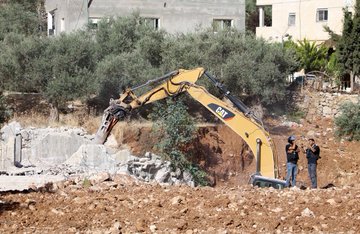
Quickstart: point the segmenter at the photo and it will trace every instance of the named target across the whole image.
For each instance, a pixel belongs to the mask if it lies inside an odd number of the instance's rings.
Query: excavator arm
[[[132,89],[128,89],[122,94],[118,100],[110,100],[110,106],[105,110],[102,123],[96,135],[96,139],[97,143],[104,143],[111,130],[118,121],[122,119],[132,110],[153,102],[169,97],[178,95],[181,93],[186,92],[193,98],[205,107],[235,132],[246,142],[253,153],[256,157],[257,163],[257,174],[271,178],[278,178],[277,160],[273,144],[269,134],[264,128],[261,123],[248,109],[242,102],[233,96],[213,77],[202,68],[197,68],[192,70],[177,70],[155,80],[150,81],[144,85],[139,86]],[[194,83],[203,75],[209,78],[224,94],[229,100],[233,103],[234,107],[224,102],[211,94],[203,87]],[[134,90],[154,82],[164,82],[142,95],[138,97],[134,94]]]

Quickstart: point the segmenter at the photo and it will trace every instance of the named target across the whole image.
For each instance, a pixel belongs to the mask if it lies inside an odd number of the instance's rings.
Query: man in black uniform
[[[315,140],[312,138],[311,137],[308,141],[309,144],[305,151],[308,162],[308,172],[311,183],[311,188],[317,188],[317,161],[320,157],[320,150],[319,146],[315,144]]]

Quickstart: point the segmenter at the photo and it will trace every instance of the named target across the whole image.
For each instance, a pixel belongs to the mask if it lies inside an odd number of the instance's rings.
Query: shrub
[[[345,137],[350,140],[354,140],[359,141],[360,139],[360,100],[358,100],[358,103],[347,102],[343,104],[340,108],[340,110],[342,113],[339,117],[335,118],[335,124],[337,128],[336,131],[336,135],[339,137]]]
[[[213,75],[223,82],[227,87],[231,87],[231,92],[238,96],[245,95],[251,99],[257,99],[266,104],[271,104],[283,99],[285,96],[287,75],[297,69],[297,63],[292,50],[288,50],[277,44],[270,44],[251,35],[246,35],[239,31],[221,31],[215,34],[211,31],[204,31],[195,33],[183,34],[167,37],[162,52],[162,60],[163,58],[162,70],[167,71],[182,68],[188,69],[200,66],[204,67]],[[213,94],[212,86],[206,86]]]
[[[0,93],[0,124],[4,123],[10,116],[10,111],[7,106],[5,102],[5,98],[1,92]]]
[[[166,100],[166,105],[156,104],[155,106],[153,114],[151,114],[151,118],[156,121],[153,128],[153,134],[160,139],[159,143],[156,146],[165,157],[165,159],[169,160],[173,169],[179,168],[180,170],[190,172],[194,180],[197,185],[207,185],[206,177],[206,173],[190,161],[192,155],[186,152],[189,146],[193,141],[195,137],[196,127],[194,121],[188,113],[187,108],[179,98],[174,101],[172,100]]]
[[[296,109],[291,112],[287,114],[287,118],[291,121],[298,123],[300,123],[300,120],[306,117],[306,113],[304,111],[297,109]]]

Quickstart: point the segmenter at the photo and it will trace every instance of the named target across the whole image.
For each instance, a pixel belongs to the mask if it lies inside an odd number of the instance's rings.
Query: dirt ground
[[[2,193],[0,199],[0,233],[134,233],[138,232],[153,233],[278,233],[300,232],[311,233],[358,233],[360,229],[360,197],[359,174],[360,156],[358,152],[360,142],[350,142],[337,140],[334,136],[332,120],[321,119],[311,122],[304,122],[302,126],[292,127],[279,126],[279,120],[268,120],[269,129],[278,151],[280,175],[285,177],[285,155],[284,150],[287,137],[294,133],[301,142],[302,137],[314,134],[317,143],[321,148],[321,157],[318,167],[318,183],[320,188],[330,184],[336,186],[327,189],[301,190],[297,188],[280,190],[254,188],[247,184],[248,177],[255,169],[254,159],[242,140],[225,126],[212,126],[199,129],[199,143],[191,151],[198,156],[197,160],[210,174],[214,187],[163,186],[156,184],[146,184],[135,180],[128,176],[122,175],[115,176],[112,180],[99,183],[83,181],[68,181],[25,193]],[[138,154],[152,149],[149,127],[128,127],[134,129],[127,136],[118,133],[117,138]],[[299,185],[309,186],[305,156],[300,154]]]

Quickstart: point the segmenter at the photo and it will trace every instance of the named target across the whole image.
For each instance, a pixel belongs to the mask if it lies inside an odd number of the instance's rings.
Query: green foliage
[[[251,35],[246,35],[238,31],[228,31],[224,30],[215,34],[211,31],[203,31],[199,33],[191,33],[172,36],[166,41],[163,51],[163,63],[162,70],[167,71],[179,68],[191,68],[200,66],[204,67],[221,80],[229,87],[234,94],[238,96],[243,95],[263,101],[265,103],[273,103],[283,98],[285,94],[285,86],[287,74],[290,74],[296,67],[296,61],[294,55],[288,50],[284,50],[280,45],[276,45],[269,44],[262,40],[257,39]],[[210,91],[214,86],[207,86]]]
[[[353,24],[351,12],[348,11],[348,9],[344,9],[344,15],[343,28],[342,35],[340,39],[337,44],[337,49],[336,51],[339,63],[340,69],[341,72],[344,73],[348,72],[352,70],[352,54],[353,50],[352,39],[352,35]]]
[[[205,186],[209,185],[209,183],[207,173],[198,166],[193,164],[190,164],[188,167],[188,171],[190,172],[194,179],[195,183],[201,186]]]
[[[325,67],[327,62],[326,58],[327,54],[327,48],[323,45],[318,46],[314,43],[316,42],[311,42],[305,39],[301,41],[299,41],[299,44],[296,49],[297,55],[300,62],[302,68],[304,69],[305,73],[307,73],[311,71],[323,71]]]
[[[21,34],[10,33],[5,36],[4,40],[0,42],[0,75],[2,78],[1,88],[25,92],[36,92],[40,91],[42,86],[44,86],[44,72],[46,72],[45,66],[49,62],[39,59],[43,57],[48,44],[47,40],[32,36],[25,36]]]
[[[119,94],[124,88],[131,87],[135,85],[140,84],[151,78],[155,77],[157,71],[151,65],[143,56],[139,55],[139,51],[135,51],[131,53],[123,53],[119,55],[110,55],[106,57],[101,61],[97,64],[95,73],[96,79],[99,95],[102,99],[107,101],[111,98],[117,98]]]
[[[91,182],[88,178],[84,178],[82,185],[83,188],[88,188],[92,186]]]
[[[162,46],[165,40],[165,34],[163,31],[159,31],[148,28],[145,28],[139,41],[137,41],[136,48],[140,53],[141,56],[145,59],[154,67],[159,67],[162,63]]]
[[[56,107],[64,105],[66,101],[70,101],[79,98],[85,97],[91,94],[88,90],[92,88],[91,86],[92,80],[92,75],[90,71],[85,68],[76,71],[76,75],[72,75],[67,72],[57,73],[56,78],[49,80],[49,81],[44,92],[45,97]]]
[[[360,73],[360,44],[359,40],[360,34],[360,1],[356,1],[355,6],[355,12],[354,16],[346,7],[344,10],[344,16],[342,34],[341,36],[334,35],[329,28],[328,31],[331,36],[336,39],[336,53],[337,61],[338,77],[347,74],[351,73],[351,87],[353,88],[354,77]],[[339,78],[335,79],[339,82]]]
[[[168,99],[165,106],[156,105],[158,109],[153,112],[157,114],[151,114],[152,119],[157,120],[155,127],[165,135],[158,145],[160,150],[164,151],[165,153],[169,153],[173,150],[185,150],[186,146],[190,142],[194,139],[195,128],[194,121],[187,112],[187,108],[181,100],[174,101],[170,99]]]
[[[138,49],[144,57],[154,66],[159,66],[161,62],[161,45],[165,35],[164,31],[155,30],[145,24],[141,24],[141,19],[137,13],[127,17],[113,17],[109,19],[104,19],[99,22],[98,31],[95,32],[96,48],[97,54],[100,59],[108,55],[113,54],[118,55],[122,53],[130,53]]]
[[[80,31],[51,38],[30,37],[15,33],[8,33],[0,43],[0,65],[1,87],[18,91],[26,91],[41,92],[56,106],[76,98],[85,98],[97,92],[107,102],[109,97],[117,97],[122,88],[136,85],[170,71],[181,68],[190,69],[201,66],[205,68],[225,83],[236,96],[244,96],[270,104],[284,98],[287,74],[291,73],[298,66],[292,52],[278,44],[269,44],[262,40],[257,39],[252,35],[246,35],[234,29],[221,31],[215,34],[211,29],[205,30],[195,33],[168,35],[162,31],[152,29],[145,24],[141,24],[141,18],[136,14],[131,16],[114,18],[103,20],[99,23],[98,31]],[[213,85],[204,84],[209,90],[214,93]]]
[[[247,48],[243,53],[233,54],[228,58],[224,68],[225,84],[239,95],[243,93],[266,104],[271,104],[283,99],[285,96],[285,84],[286,80],[285,76],[290,73],[290,68],[295,67],[295,63],[291,64],[294,59],[292,59],[290,54],[286,54],[281,48],[272,46],[260,41],[253,41],[252,45],[253,49]]]
[[[123,87],[130,87],[139,84],[163,73],[158,68],[162,62],[162,57],[161,52],[165,34],[163,31],[154,30],[144,24],[140,24],[141,19],[137,14],[131,15],[133,16],[112,18],[109,20],[102,20],[99,25],[99,29],[96,33],[95,38],[96,42],[95,46],[96,50],[96,55],[99,62],[96,65],[95,73],[96,81],[100,97],[107,102],[110,97],[117,98],[119,93]]]
[[[39,3],[35,0],[33,1],[29,0],[27,1],[10,1],[6,4],[0,7],[0,41],[4,39],[5,35],[11,32],[16,33],[27,35],[41,34],[40,26],[43,24],[41,20],[36,11],[36,7]]]
[[[333,77],[335,81],[337,86],[339,87],[341,83],[341,75],[340,70],[341,70],[340,66],[338,62],[337,55],[338,54],[335,53],[331,54],[330,58],[326,66],[326,72],[329,76]]]
[[[44,72],[44,76],[46,76],[46,85],[42,91],[44,92],[45,96],[50,102],[56,106],[63,104],[67,101],[88,96],[95,91],[95,84],[93,70],[95,66],[94,53],[93,54],[94,43],[89,34],[79,31],[79,32],[68,34],[63,34],[58,37],[51,38],[44,57],[40,59],[50,61],[52,63],[48,63]]]
[[[352,70],[355,75],[359,75],[360,73],[360,40],[359,42],[360,34],[360,1],[358,0],[357,0],[355,4],[355,12],[353,20],[353,25],[351,37],[353,51],[352,49],[352,55],[353,55],[352,59],[352,63],[353,65]]]
[[[135,47],[135,42],[140,40],[140,35],[138,30],[138,17],[132,16],[134,17],[112,18],[108,19],[104,19],[99,22],[98,31],[96,31],[95,38],[97,42],[97,49],[100,56],[102,56],[114,53],[115,54],[119,54],[125,52],[131,52]]]
[[[3,95],[1,91],[0,94],[0,124],[5,123],[3,122],[7,121],[11,114],[10,115],[10,111],[7,106],[6,103],[5,97]]]
[[[162,51],[163,51],[162,55],[163,59],[162,70],[167,71],[175,70],[181,68],[192,68],[203,65],[206,58],[205,51],[200,50],[204,44],[208,44],[207,39],[209,38],[200,36],[202,35],[190,34],[184,35],[183,33],[178,35],[169,35],[164,43]],[[208,46],[205,47],[209,50]]]
[[[287,114],[287,117],[289,120],[290,121],[298,123],[300,123],[300,120],[305,118],[306,117],[306,113],[304,111],[297,109],[296,109],[291,112]]]
[[[194,139],[196,129],[194,120],[190,116],[187,111],[187,108],[180,99],[166,101],[165,105],[156,104],[153,114],[151,114],[151,118],[156,121],[153,128],[153,133],[160,139],[161,139],[157,145],[158,149],[162,152],[166,159],[170,160],[173,169],[179,168],[183,171],[187,171],[191,173],[196,183],[202,185],[206,185],[206,173],[204,172],[198,167],[192,164],[190,160],[192,155],[191,155],[186,151]]]
[[[342,113],[339,117],[335,118],[335,124],[337,128],[336,132],[337,136],[341,137],[345,137],[351,141],[352,140],[360,141],[360,101],[359,99],[357,103],[347,102],[343,104],[340,108],[341,113]]]
[[[331,40],[336,43],[338,43],[341,38],[341,35],[338,34],[332,30],[331,29],[328,25],[324,25],[323,27],[325,32],[327,32],[329,34],[330,38],[330,40]]]
[[[255,34],[256,33],[256,29],[259,25],[259,11],[256,5],[256,0],[246,0],[245,3],[246,10],[245,14],[246,14],[245,22],[246,26],[245,26],[247,31],[250,31]],[[264,22],[266,26],[271,26],[272,24],[272,7],[270,6],[263,6],[264,10]]]

